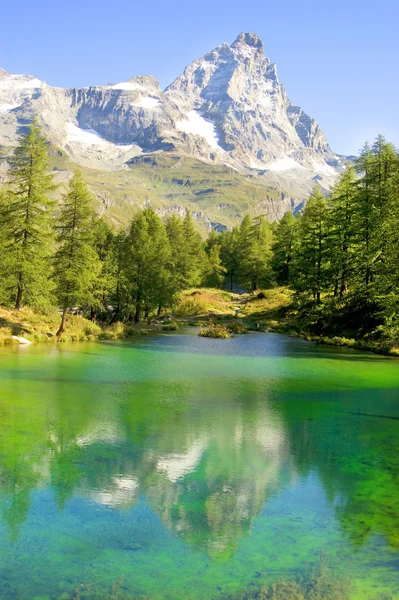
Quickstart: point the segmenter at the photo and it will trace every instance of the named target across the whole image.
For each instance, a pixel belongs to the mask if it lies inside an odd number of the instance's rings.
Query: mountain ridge
[[[212,165],[224,166],[273,190],[277,190],[290,198],[290,206],[299,206],[317,182],[327,191],[344,167],[346,158],[332,151],[319,125],[299,107],[290,101],[278,77],[276,65],[265,56],[263,41],[255,33],[241,33],[231,45],[224,43],[188,65],[180,76],[163,90],[153,75],[138,75],[123,82],[79,88],[60,88],[51,86],[31,75],[12,75],[0,68],[0,146],[10,151],[18,142],[18,138],[32,118],[36,117],[42,125],[44,133],[55,147],[59,148],[77,165],[102,172],[133,170],[150,156],[159,161],[162,155],[174,154]]]

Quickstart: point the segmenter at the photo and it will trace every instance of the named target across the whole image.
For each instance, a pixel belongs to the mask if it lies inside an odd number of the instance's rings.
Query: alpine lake
[[[305,598],[348,598],[355,600],[399,598],[399,361],[353,350],[330,348],[275,334],[253,333],[226,340],[200,338],[195,331],[144,337],[128,342],[101,342],[0,348],[0,598],[6,600],[41,600],[142,597],[154,600],[213,600],[229,598],[302,598],[277,589],[298,581],[314,594]],[[262,595],[261,589],[275,590],[275,595]],[[321,576],[319,592],[314,587]]]

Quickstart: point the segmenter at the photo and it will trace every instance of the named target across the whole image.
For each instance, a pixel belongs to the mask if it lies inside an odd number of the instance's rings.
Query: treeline
[[[267,223],[259,219],[252,221],[246,216],[238,228],[222,233],[217,240],[221,247],[222,264],[226,267],[230,281],[251,289],[277,284],[291,286],[296,292],[296,302],[299,316],[305,317],[317,334],[324,330],[334,334],[349,332],[353,335],[361,336],[372,333],[393,338],[399,336],[399,156],[395,148],[380,136],[371,147],[366,145],[353,165],[348,165],[329,195],[325,197],[317,185],[297,218],[288,213],[270,228]]]
[[[202,285],[221,285],[223,270],[216,247],[208,253],[189,211],[184,218],[172,214],[164,224],[152,208],[138,212],[127,231],[116,232],[96,214],[93,200],[79,172],[74,174],[60,203],[53,201],[56,186],[48,164],[48,143],[42,135],[39,126],[34,122],[16,150],[8,182],[0,192],[0,303],[18,309],[26,305],[42,311],[56,305],[61,311],[62,316],[58,335],[63,334],[67,312],[77,307],[86,315],[108,322],[117,320],[138,322],[172,304],[176,294],[187,287]]]
[[[270,224],[266,216],[245,216],[239,226],[221,233],[211,232],[207,240],[202,239],[189,212],[183,217],[173,214],[164,223],[151,207],[138,212],[127,230],[116,232],[96,214],[93,200],[79,172],[74,174],[60,203],[53,201],[56,186],[48,165],[48,145],[35,121],[16,149],[8,182],[0,191],[0,304],[17,308],[27,305],[40,310],[56,306],[62,311],[59,335],[64,331],[66,314],[77,306],[86,315],[108,322],[149,319],[171,305],[180,291],[195,286],[250,290],[287,284],[295,290],[298,314],[304,316],[315,330],[329,328],[336,333],[349,330],[356,336],[379,332],[392,337],[399,334],[399,157],[393,146],[379,137],[372,147],[365,146],[354,165],[347,168],[327,198],[317,186],[299,215],[286,214],[279,223]]]

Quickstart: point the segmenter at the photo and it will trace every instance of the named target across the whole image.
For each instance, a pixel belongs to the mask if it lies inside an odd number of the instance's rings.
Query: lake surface
[[[116,342],[0,349],[0,598],[21,600],[90,597],[91,588],[107,590],[124,575],[122,587],[157,600],[211,600],[278,580],[308,576],[327,564],[336,577],[351,582],[349,598],[399,598],[399,361],[351,351],[328,348],[273,334],[250,334],[227,340],[204,339],[192,334],[166,335],[125,343]]]

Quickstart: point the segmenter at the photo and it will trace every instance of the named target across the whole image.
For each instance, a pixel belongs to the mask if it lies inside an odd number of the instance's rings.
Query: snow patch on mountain
[[[112,85],[111,88],[117,90],[133,91],[134,90],[145,90],[144,86],[141,85],[135,82],[124,81],[126,82],[122,82],[115,84]]]
[[[273,171],[285,171],[295,169],[301,169],[305,168],[293,159],[287,156],[283,158],[273,162],[267,165],[266,169]]]
[[[193,110],[186,114],[186,119],[178,121],[175,124],[177,129],[187,134],[192,134],[201,136],[206,139],[209,146],[214,149],[223,150],[220,146],[216,128],[213,122],[204,118],[197,111]]]
[[[132,106],[149,109],[153,109],[160,103],[159,99],[148,96],[139,99],[134,102],[132,102]]]
[[[6,103],[2,103],[4,104],[0,104],[0,113],[5,113],[15,109],[22,105],[22,103],[12,104]]]
[[[132,149],[134,145],[118,145],[108,141],[102,138],[98,132],[93,129],[82,129],[72,123],[67,123],[67,137],[69,142],[73,142],[83,144],[87,146],[98,145],[109,146],[113,146],[117,148],[126,150],[127,151]]]
[[[10,75],[1,79],[0,80],[0,89],[14,90],[35,89],[40,88],[45,85],[42,81],[37,78],[29,76],[23,75]]]
[[[67,123],[67,133],[69,142],[73,142],[80,143],[88,145],[106,145],[107,141],[102,138],[95,130],[91,129],[82,129],[78,127],[72,123]]]

